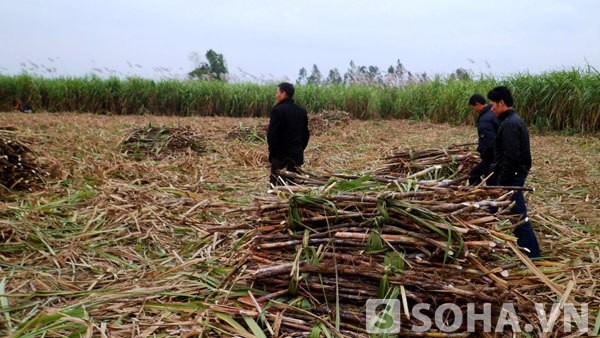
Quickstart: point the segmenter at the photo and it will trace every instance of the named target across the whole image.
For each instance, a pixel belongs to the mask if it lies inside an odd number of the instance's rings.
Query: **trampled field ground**
[[[234,229],[242,219],[231,210],[251,206],[255,199],[267,195],[268,169],[266,144],[260,141],[248,142],[227,139],[227,133],[243,124],[249,126],[266,123],[267,119],[134,116],[105,116],[82,114],[27,114],[1,113],[0,125],[17,125],[19,136],[30,142],[51,175],[44,186],[32,192],[4,197],[0,209],[0,335],[56,336],[89,332],[95,336],[196,336],[205,330],[225,330],[233,325],[202,324],[206,309],[234,291],[222,288],[236,262],[230,260],[244,231]],[[526,194],[531,219],[540,240],[543,255],[549,260],[569,266],[581,264],[584,268],[566,273],[548,268],[548,273],[559,286],[575,279],[577,292],[592,300],[591,317],[595,319],[600,301],[600,138],[586,135],[565,136],[553,134],[532,134],[533,167],[527,182],[536,192]],[[383,156],[398,148],[426,149],[476,141],[475,127],[394,120],[352,121],[349,125],[337,127],[311,138],[307,151],[305,168],[309,170],[358,172],[378,166]],[[136,160],[119,153],[119,143],[127,134],[128,129],[150,123],[154,126],[191,126],[205,138],[206,153],[184,154],[159,160]],[[531,272],[523,271],[524,278],[536,278]],[[217,230],[223,226],[232,228],[226,231]]]

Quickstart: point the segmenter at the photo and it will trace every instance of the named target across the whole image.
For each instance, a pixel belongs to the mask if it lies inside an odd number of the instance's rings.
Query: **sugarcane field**
[[[266,142],[260,126],[269,122],[264,118],[121,116],[63,113],[2,113],[2,196],[0,230],[2,335],[16,337],[61,337],[65,336],[134,337],[369,336],[366,330],[365,303],[370,299],[399,299],[402,336],[425,337],[464,337],[476,334],[467,330],[467,319],[446,314],[441,325],[458,326],[445,333],[435,322],[436,307],[449,303],[464,311],[471,306],[478,315],[489,305],[491,331],[483,332],[483,321],[475,321],[475,331],[486,337],[510,335],[518,327],[531,336],[541,336],[544,323],[537,315],[536,304],[545,308],[544,318],[555,319],[551,337],[590,335],[599,316],[600,223],[600,140],[593,136],[532,133],[531,148],[535,160],[526,190],[529,214],[542,248],[542,259],[532,261],[518,249],[507,210],[513,190],[509,187],[467,186],[464,176],[477,160],[473,127],[402,120],[359,120],[344,118],[310,125],[313,132],[300,173],[282,172],[291,181],[281,186],[269,186]],[[587,304],[586,333],[573,321],[563,326],[564,314],[551,306],[567,302],[583,316],[581,304]],[[497,324],[504,304],[510,304],[516,313],[515,324]],[[412,309],[419,304],[430,304],[416,318]],[[497,205],[497,213],[488,213],[486,206]]]
[[[0,33],[0,338],[381,338],[404,337],[455,338],[563,338],[600,337],[600,20],[600,0],[412,1],[238,1],[119,1],[4,1]]]

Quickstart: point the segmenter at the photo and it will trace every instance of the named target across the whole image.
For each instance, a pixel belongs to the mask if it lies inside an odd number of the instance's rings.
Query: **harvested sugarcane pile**
[[[510,208],[510,197],[513,192],[506,189],[449,186],[447,182],[429,182],[409,181],[403,185],[385,184],[366,176],[355,180],[341,180],[319,188],[302,187],[303,193],[291,194],[286,186],[277,191],[277,196],[260,200],[256,209],[258,224],[248,252],[251,260],[241,282],[266,293],[255,300],[241,299],[246,305],[269,308],[272,317],[277,318],[275,309],[282,310],[282,303],[269,301],[280,297],[291,296],[301,300],[297,305],[305,312],[288,309],[280,323],[282,331],[309,333],[318,323],[331,328],[339,312],[340,328],[356,333],[365,331],[365,302],[371,298],[401,299],[405,311],[419,303],[437,304],[454,303],[465,309],[468,303],[475,303],[479,314],[484,303],[491,303],[493,315],[496,319],[504,303],[515,303],[522,326],[528,324],[539,327],[535,317],[534,301],[544,297],[524,297],[531,285],[514,286],[508,279],[508,271],[521,263],[498,264],[499,255],[515,255],[516,239],[506,233],[512,226],[504,212]],[[423,323],[403,313],[402,330],[407,332],[414,325],[419,326]],[[490,206],[500,207],[498,213],[491,215],[485,210]],[[467,331],[466,322],[458,331]],[[433,319],[433,311],[425,313]],[[312,318],[306,312],[318,314]]]
[[[8,189],[29,190],[35,185],[43,181],[43,173],[37,162],[37,156],[31,148],[19,139],[13,128],[0,130],[0,184]],[[0,189],[0,194],[4,192],[4,189]]]
[[[318,135],[322,134],[326,132],[333,127],[338,126],[347,125],[350,120],[350,114],[346,112],[342,111],[324,111],[314,114],[309,114],[309,130],[312,135]]]
[[[390,175],[400,177],[427,177],[433,179],[441,177],[449,178],[468,173],[468,171],[480,161],[479,155],[473,147],[474,143],[455,145],[445,148],[400,151],[382,159],[387,162],[384,166],[369,172],[373,174],[384,175]]]
[[[268,129],[268,124],[260,124],[251,126],[247,126],[242,124],[229,130],[226,135],[226,140],[237,140],[243,142],[266,142],[267,131]]]
[[[308,186],[313,187],[325,186],[338,181],[344,182],[350,180],[357,180],[365,175],[339,173],[319,172],[309,172],[299,168],[297,173],[286,171],[282,171],[280,174],[282,181],[294,183],[294,185],[285,187],[289,191],[296,191]],[[403,183],[415,182],[417,178],[411,177],[400,177],[393,175],[383,175],[369,174],[370,181],[366,182],[367,186],[371,181],[381,183],[392,183],[396,184]],[[468,179],[468,175],[465,175],[452,179],[421,180],[417,181],[421,184],[456,187],[456,185]],[[507,187],[487,186],[482,186],[480,189],[492,190],[497,189],[503,189]]]
[[[147,158],[162,159],[173,154],[189,152],[198,153],[207,151],[202,141],[202,137],[189,127],[182,128],[178,127],[168,127],[164,126],[158,127],[153,127],[150,123],[146,126],[141,128],[135,128],[130,130],[127,137],[121,142],[120,151],[137,159]]]

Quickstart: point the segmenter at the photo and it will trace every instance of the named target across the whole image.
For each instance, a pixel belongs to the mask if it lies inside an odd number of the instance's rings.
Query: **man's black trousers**
[[[482,180],[481,177],[483,176],[484,178],[488,176],[491,172],[491,162],[486,161],[482,161],[479,163],[474,167],[472,169],[469,174],[469,184],[472,185],[476,185],[480,184]],[[489,179],[486,184],[491,185],[492,182]]]
[[[283,184],[278,177],[279,171],[284,169],[288,171],[296,173],[298,172],[296,163],[292,159],[288,158],[282,159],[275,157],[271,157],[271,168],[270,183],[274,185],[279,185]],[[288,181],[286,178],[284,181]]]
[[[527,248],[530,252],[526,254],[531,258],[536,258],[540,257],[540,251],[538,241],[529,220],[527,222],[521,225],[514,230],[514,233],[518,239],[517,244],[521,247]],[[510,199],[515,202],[515,206],[511,210],[511,214],[518,214],[522,215],[522,219],[527,217],[527,210],[523,193],[522,191],[516,191]],[[516,176],[512,181],[511,186],[523,186],[525,182],[525,177]]]

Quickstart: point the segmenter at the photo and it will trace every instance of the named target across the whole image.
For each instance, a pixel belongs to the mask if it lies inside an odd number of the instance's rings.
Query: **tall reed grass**
[[[517,111],[531,125],[540,130],[570,130],[584,132],[600,131],[600,73],[590,67],[586,70],[577,69],[554,71],[535,75],[525,73],[512,75],[501,79],[486,77],[473,80],[436,79],[426,82],[398,87],[355,85],[333,85],[329,86],[309,85],[297,85],[295,100],[309,111],[331,110],[335,109],[347,111],[355,118],[364,119],[381,118],[385,119],[398,118],[462,124],[474,122],[475,116],[469,110],[467,103],[469,97],[476,92],[485,94],[496,85],[507,85],[513,92]],[[250,83],[229,83],[214,81],[153,80],[138,78],[121,79],[116,77],[102,79],[96,76],[81,77],[43,78],[23,74],[14,76],[0,75],[0,111],[9,111],[16,102],[33,103],[38,110],[53,112],[65,111],[122,114],[188,115],[246,117],[267,117],[274,103],[276,84],[266,85]]]

